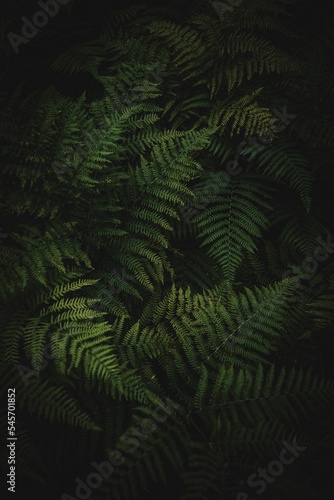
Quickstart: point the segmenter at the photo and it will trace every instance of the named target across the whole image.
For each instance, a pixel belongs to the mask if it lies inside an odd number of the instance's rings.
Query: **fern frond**
[[[255,240],[268,225],[267,211],[271,208],[269,204],[263,200],[263,189],[259,183],[259,179],[249,174],[245,174],[241,177],[232,178],[228,186],[223,186],[220,192],[216,196],[217,201],[194,218],[194,223],[200,228],[199,238],[203,239],[201,246],[211,244],[207,254],[214,257],[223,270],[225,279],[233,279],[237,269],[243,259],[243,250],[255,251],[256,247]],[[250,211],[250,201],[253,205]]]

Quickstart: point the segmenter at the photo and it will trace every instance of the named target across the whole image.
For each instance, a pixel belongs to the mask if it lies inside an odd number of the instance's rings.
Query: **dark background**
[[[74,77],[69,80],[55,81],[55,75],[47,70],[47,65],[50,60],[73,45],[93,39],[100,34],[107,14],[111,12],[139,4],[154,6],[160,4],[152,0],[137,2],[127,0],[107,2],[98,2],[86,0],[73,0],[66,5],[60,7],[59,13],[26,45],[22,44],[17,55],[13,51],[6,34],[10,31],[21,35],[22,23],[21,17],[26,16],[29,20],[39,8],[37,1],[6,1],[1,4],[1,20],[2,32],[1,49],[2,85],[1,92],[13,88],[22,80],[27,81],[27,92],[39,92],[52,83],[59,85],[65,90],[68,95],[79,95],[83,89],[93,84],[89,76],[82,76]],[[325,2],[303,1],[291,7],[291,23],[300,37],[306,41],[315,36],[321,37],[324,30],[333,28],[333,20],[330,3]],[[315,190],[314,197],[321,199],[326,212],[328,225],[334,234],[333,164],[328,162],[318,174],[320,181]],[[91,471],[78,471],[74,463],[67,469],[69,484],[73,485],[73,478],[77,475],[83,478]],[[331,363],[330,332],[324,332],[324,356],[329,364]],[[190,1],[177,2],[172,0],[164,2],[175,6],[175,16],[185,6],[195,4]],[[45,490],[45,498],[51,498],[50,491],[58,485],[47,484]],[[42,423],[40,436],[47,432],[47,425]],[[34,492],[29,491],[26,496],[34,499]],[[38,493],[42,493],[39,486]]]

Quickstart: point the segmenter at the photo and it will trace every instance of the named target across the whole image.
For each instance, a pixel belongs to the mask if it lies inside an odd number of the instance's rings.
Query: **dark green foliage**
[[[112,14],[100,23],[105,30],[93,39],[78,25],[84,40],[49,58],[46,64],[50,84],[33,93],[24,81],[2,95],[0,118],[2,161],[0,244],[1,348],[3,390],[16,387],[20,460],[17,467],[28,483],[56,482],[58,499],[65,490],[74,494],[76,475],[84,479],[92,461],[104,461],[112,450],[119,449],[126,459],[93,495],[96,500],[148,498],[156,483],[157,498],[177,484],[177,498],[184,500],[235,499],[239,492],[248,491],[251,499],[258,496],[247,484],[248,477],[280,455],[283,441],[307,447],[293,466],[267,487],[265,498],[318,500],[315,479],[333,448],[333,373],[325,366],[317,342],[323,331],[333,327],[334,284],[330,218],[322,215],[321,199],[313,191],[333,149],[333,86],[328,65],[332,43],[329,32],[303,42],[294,31],[289,17],[298,1],[245,1],[219,19],[213,3],[202,1],[173,12],[173,6],[157,7],[134,6]],[[175,404],[167,417],[147,436],[140,434],[141,423],[167,400]],[[92,84],[74,96],[67,93],[65,84],[85,75]],[[80,463],[83,472],[69,468],[69,486],[59,480],[63,458],[68,451],[68,463]],[[121,438],[131,427],[136,432],[126,442]],[[137,434],[139,444],[133,451],[129,444]],[[40,422],[44,433],[34,430],[33,421]],[[4,86],[11,77],[8,71],[3,77]]]

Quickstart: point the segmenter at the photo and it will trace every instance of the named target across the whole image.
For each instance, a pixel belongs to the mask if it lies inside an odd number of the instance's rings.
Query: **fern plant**
[[[305,450],[284,473],[266,486],[266,498],[324,499],[324,492],[316,489],[320,477],[330,492],[327,458],[333,452],[333,373],[324,360],[321,336],[332,328],[334,296],[331,221],[323,215],[321,200],[315,188],[331,152],[332,87],[328,67],[332,43],[329,32],[304,43],[290,22],[297,2],[290,0],[244,2],[218,18],[213,5],[201,0],[176,10],[173,2],[164,7],[136,6],[113,12],[102,20],[94,37],[78,23],[80,38],[65,51],[53,52],[44,64],[49,84],[32,93],[29,80],[3,92],[0,116],[0,132],[2,141],[1,230],[6,237],[0,239],[2,393],[15,386],[17,397],[17,434],[22,450],[17,466],[21,483],[28,486],[36,498],[74,498],[77,476],[84,483],[90,464],[105,461],[115,449],[124,460],[92,490],[96,500],[168,497],[175,486],[177,499],[217,499],[257,498],[250,476],[279,457],[284,443],[296,442]],[[1,77],[5,88],[13,79],[10,70]],[[80,78],[89,85],[80,84],[75,96],[73,90]],[[3,416],[0,425],[5,433],[6,423]],[[31,51],[31,66],[38,64]]]

